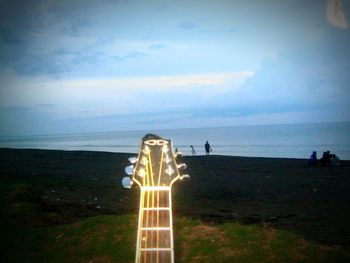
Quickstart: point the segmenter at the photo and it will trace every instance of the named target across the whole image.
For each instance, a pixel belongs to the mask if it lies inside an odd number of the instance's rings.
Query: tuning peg
[[[129,157],[128,159],[131,164],[135,164],[138,160],[138,158],[136,157]]]
[[[130,189],[133,183],[133,182],[130,177],[123,177],[122,182],[123,187],[126,188]]]
[[[168,146],[167,145],[163,145],[162,150],[162,151],[165,155],[169,150]]]
[[[174,173],[174,169],[169,165],[168,166],[165,170],[166,171],[164,172],[170,176]]]
[[[167,165],[168,164],[173,160],[168,156],[170,155],[166,155],[164,161],[165,161]]]
[[[177,164],[177,168],[180,169],[186,169],[187,167],[188,166],[184,163],[179,163],[181,164]]]
[[[134,170],[134,166],[132,165],[128,166],[125,168],[125,170],[126,174],[131,176],[132,174],[133,176]]]
[[[190,176],[188,174],[184,174],[180,176],[180,180],[182,180],[186,178],[190,178]]]
[[[141,164],[145,166],[148,164],[148,159],[144,156],[143,155],[140,161]]]
[[[149,155],[151,151],[150,152],[150,148],[146,145],[142,151],[145,155]]]
[[[146,172],[144,168],[140,168],[137,172],[137,175],[141,177],[144,177],[146,174]]]

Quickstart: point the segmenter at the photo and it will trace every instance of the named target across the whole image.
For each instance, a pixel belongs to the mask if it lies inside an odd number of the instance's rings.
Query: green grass
[[[1,229],[3,234],[1,245],[1,254],[3,258],[2,262],[88,262],[91,260],[106,262],[130,262],[134,255],[134,248],[136,228],[134,226],[136,223],[135,217],[128,215],[123,216],[98,216],[89,218],[73,224],[63,225],[47,228],[23,228],[19,227],[10,229]]]
[[[175,253],[177,262],[321,262],[349,262],[350,256],[343,248],[322,246],[305,241],[300,237],[289,232],[272,229],[267,227],[247,226],[234,223],[228,223],[217,226],[209,226],[199,221],[186,218],[176,218],[175,223]],[[123,215],[121,216],[96,216],[72,224],[38,228],[2,227],[1,254],[3,258],[1,262],[128,262],[133,262],[134,258],[137,219],[136,215]]]
[[[137,215],[101,215],[78,220],[71,224],[65,224],[50,226],[41,218],[39,202],[35,189],[36,185],[13,181],[7,184],[0,184],[1,195],[0,200],[1,209],[0,220],[0,262],[133,262],[135,252]],[[345,248],[320,245],[315,243],[306,241],[301,237],[287,231],[272,229],[267,225],[259,226],[234,223],[227,223],[219,225],[207,225],[198,220],[174,216],[175,257],[176,262],[284,262],[350,262],[350,254]]]
[[[211,226],[185,218],[182,218],[175,221],[175,225],[177,237],[176,242],[176,251],[178,262],[238,262],[242,263],[257,262],[349,262],[350,258],[350,254],[344,248],[324,246],[305,241],[303,238],[287,231],[272,229],[266,225],[260,226],[249,225],[249,226],[236,223],[228,223],[217,226]]]

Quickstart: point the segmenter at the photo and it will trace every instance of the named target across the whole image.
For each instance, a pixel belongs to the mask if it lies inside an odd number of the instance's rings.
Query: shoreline
[[[182,156],[182,161],[188,165],[187,173],[191,175],[190,179],[177,182],[173,187],[173,205],[174,215],[186,216],[214,224],[229,222],[238,222],[246,224],[267,224],[271,227],[288,230],[301,235],[306,239],[321,243],[350,247],[350,161],[343,161],[340,167],[307,166],[307,159],[227,156],[221,155]],[[121,179],[125,176],[124,169],[128,164],[128,157],[136,154],[103,152],[0,148],[0,176],[2,183],[26,189],[35,197],[24,202],[34,202],[40,216],[26,218],[29,225],[49,225],[73,222],[92,215],[138,213],[139,197],[139,188],[133,187],[130,191],[121,187]],[[7,211],[1,211],[6,218]]]
[[[126,154],[132,156],[137,156],[138,154],[139,153],[125,152],[118,152],[102,150],[93,150],[71,149],[59,149],[31,148],[26,148],[4,147],[0,147],[0,151],[3,150],[19,150],[40,151],[48,151],[69,152],[85,152],[96,153],[117,154]],[[281,159],[302,160],[307,161],[309,157],[284,157],[262,156],[251,156],[239,155],[217,154],[210,154],[209,156],[225,157],[242,158],[254,158],[275,159]],[[185,154],[184,157],[194,157],[192,158],[206,156],[206,154],[199,154],[193,155],[189,154]],[[350,158],[349,160],[345,159],[340,159],[341,162],[350,162]],[[318,156],[318,160],[319,160],[321,156]],[[181,153],[181,148],[180,151]]]
[[[318,158],[322,158],[322,153],[329,150],[331,153],[335,153],[341,160],[350,160],[350,151],[349,153],[350,141],[348,135],[350,131],[350,122],[335,123],[311,123],[283,125],[265,125],[253,127],[252,126],[199,128],[158,130],[153,130],[149,132],[158,134],[165,138],[171,138],[173,145],[182,151],[185,156],[191,155],[191,150],[190,145],[193,145],[197,154],[205,155],[204,146],[205,141],[208,140],[213,149],[213,153],[228,156],[262,157],[273,158],[293,158],[300,159],[309,158],[313,151],[318,152]],[[13,148],[31,148],[57,150],[78,150],[131,153],[137,153],[139,148],[140,139],[150,131],[108,131],[104,132],[64,134],[46,135],[34,135],[30,137],[14,139],[7,141],[5,137],[0,138],[0,148],[8,147]]]

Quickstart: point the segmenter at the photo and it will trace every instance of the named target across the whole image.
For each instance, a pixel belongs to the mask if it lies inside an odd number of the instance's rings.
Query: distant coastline
[[[99,150],[101,151],[93,150],[69,150],[51,149],[29,148],[20,148],[4,147],[0,147],[0,152],[3,151],[16,151],[21,152],[21,151],[25,152],[28,151],[35,153],[36,152],[40,153],[41,152],[45,153],[48,152],[55,152],[64,154],[65,153],[76,153],[97,154],[111,154],[131,156],[135,156],[139,153],[135,152],[115,152],[107,151]],[[262,159],[295,160],[304,160],[305,162],[309,159],[307,158],[303,158],[283,157],[279,157],[257,156],[247,156],[233,155],[215,154],[211,154],[210,157],[215,158],[232,158],[255,159]],[[184,157],[188,158],[201,158],[208,157],[204,154],[198,154],[194,156],[190,155],[183,155]],[[350,160],[345,160],[343,161],[350,162]]]
[[[39,149],[62,150],[75,150],[132,153],[136,154],[138,150],[140,139],[147,133],[155,133],[165,138],[169,138],[173,141],[174,147],[178,148],[184,155],[191,155],[191,150],[190,145],[193,145],[197,154],[204,155],[204,144],[207,139],[210,143],[213,150],[213,154],[220,155],[254,157],[291,158],[299,158],[304,159],[309,157],[313,151],[317,151],[319,159],[324,151],[329,151],[336,154],[342,160],[350,160],[350,122],[333,123],[293,124],[254,126],[221,127],[203,128],[192,128],[146,131],[124,131],[78,134],[48,135],[44,135],[13,137],[0,137],[0,148]]]

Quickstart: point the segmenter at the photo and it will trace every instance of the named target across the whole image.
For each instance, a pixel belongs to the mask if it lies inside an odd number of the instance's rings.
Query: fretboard
[[[136,258],[136,263],[174,263],[173,235],[172,222],[171,193],[171,187],[144,187],[141,191],[139,217],[139,221],[137,241]]]

